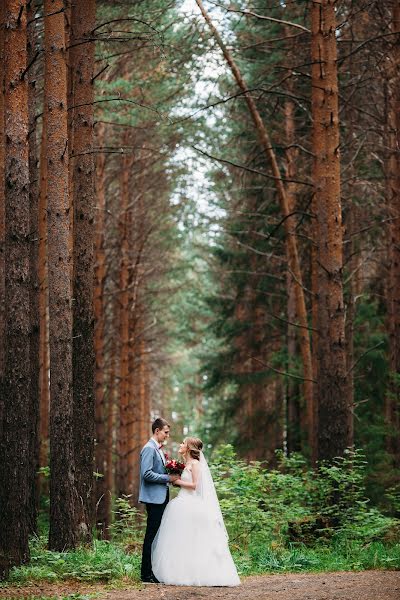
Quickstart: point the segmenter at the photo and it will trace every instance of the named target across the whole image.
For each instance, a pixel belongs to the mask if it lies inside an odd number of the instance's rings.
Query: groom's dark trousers
[[[152,572],[151,557],[151,547],[154,539],[160,526],[163,514],[169,500],[169,490],[167,490],[167,494],[165,502],[161,504],[146,503],[147,517],[147,524],[143,547],[141,571],[141,580],[148,580],[154,577]]]

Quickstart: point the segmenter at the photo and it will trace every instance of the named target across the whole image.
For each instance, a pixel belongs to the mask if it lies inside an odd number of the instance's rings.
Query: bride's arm
[[[196,489],[199,478],[200,470],[200,465],[199,461],[196,460],[192,462],[192,482],[186,481],[179,479],[174,482],[174,485],[177,485],[184,488],[189,489],[195,490]]]

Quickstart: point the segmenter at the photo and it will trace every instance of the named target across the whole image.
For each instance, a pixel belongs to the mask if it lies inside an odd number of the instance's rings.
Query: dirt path
[[[400,571],[366,571],[362,572],[344,572],[317,574],[301,574],[267,575],[243,578],[242,585],[236,588],[198,588],[152,585],[124,588],[111,590],[99,585],[89,587],[76,583],[66,583],[65,585],[45,584],[19,588],[0,589],[0,598],[6,600],[19,600],[23,598],[31,600],[47,597],[56,597],[61,598],[70,594],[97,594],[98,600],[193,600],[207,599],[234,600],[400,600]]]

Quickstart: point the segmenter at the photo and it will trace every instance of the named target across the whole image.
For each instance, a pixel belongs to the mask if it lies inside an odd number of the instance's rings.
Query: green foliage
[[[383,409],[385,398],[389,391],[390,378],[387,361],[388,351],[388,341],[385,323],[386,318],[386,307],[383,302],[372,293],[363,295],[356,304],[356,312],[354,328],[354,344],[357,351],[357,356],[363,356],[355,371],[355,444],[364,450],[367,462],[366,469],[367,478],[366,483],[368,496],[372,502],[392,514],[396,514],[396,508],[386,491],[399,484],[400,477],[392,467],[391,461],[386,451],[384,443],[387,432],[384,420]]]
[[[398,484],[388,489],[385,495],[388,502],[392,510],[395,514],[400,515],[400,485]]]
[[[144,514],[130,504],[129,499],[130,496],[124,496],[121,498],[116,498],[114,513],[115,517],[113,522],[110,527],[110,532],[113,538],[114,539],[123,544],[134,544],[142,539],[144,532]]]
[[[37,475],[42,475],[45,479],[49,479],[50,475],[50,467],[48,466],[43,466],[45,467],[40,467],[37,472],[39,474]]]
[[[31,560],[29,564],[13,568],[9,578],[9,583],[25,583],[29,581],[56,581],[72,579],[84,582],[102,581],[106,582],[124,578],[137,580],[140,564],[140,555],[136,553],[127,553],[122,544],[112,544],[106,541],[95,541],[90,548],[84,547],[64,553],[50,551],[46,549],[47,538],[43,537],[31,540]]]
[[[308,546],[335,544],[382,542],[399,536],[400,522],[383,514],[376,508],[371,506],[365,491],[365,480],[366,464],[362,452],[350,452],[330,465],[321,465],[317,472],[310,469],[301,455],[286,456],[278,452],[278,468],[269,470],[260,462],[247,463],[237,458],[231,445],[220,446],[214,454],[212,468],[233,548],[249,549],[260,546],[288,548],[295,542]]]
[[[313,572],[326,571],[381,569],[398,569],[400,565],[400,544],[389,545],[378,542],[372,542],[364,545],[357,542],[342,542],[326,546],[312,548],[299,544],[289,544],[287,548],[259,545],[252,545],[247,552],[235,552],[234,557],[237,567],[241,574],[248,575],[257,573],[302,572],[309,571]]]

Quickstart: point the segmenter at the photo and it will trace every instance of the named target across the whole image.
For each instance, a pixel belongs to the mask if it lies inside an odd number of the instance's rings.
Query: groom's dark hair
[[[152,424],[152,432],[155,433],[156,429],[160,429],[161,430],[166,426],[170,427],[170,425],[165,419],[161,418],[157,418]]]

